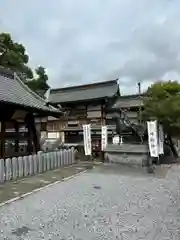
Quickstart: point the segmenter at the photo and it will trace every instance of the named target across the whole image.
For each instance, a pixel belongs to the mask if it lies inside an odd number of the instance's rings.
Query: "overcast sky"
[[[0,0],[0,31],[10,32],[15,40],[24,44],[30,57],[30,66],[35,67],[39,65],[43,65],[47,68],[49,75],[51,87],[61,87],[71,85],[80,84],[119,78],[121,90],[126,94],[129,94],[137,92],[136,82],[141,81],[144,89],[151,83],[160,79],[173,79],[180,80],[180,0],[50,0]]]

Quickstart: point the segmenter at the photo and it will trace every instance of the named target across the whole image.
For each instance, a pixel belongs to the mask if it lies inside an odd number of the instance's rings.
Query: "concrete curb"
[[[10,204],[16,201],[24,199],[26,197],[36,193],[40,191],[45,190],[45,189],[57,184],[71,179],[77,177],[79,175],[88,171],[88,169],[84,169],[86,170],[77,173],[70,176],[54,182],[46,185],[46,186],[41,187],[33,190],[30,192],[28,192],[19,196],[8,200],[1,203],[0,202],[0,207],[2,207],[7,204]]]

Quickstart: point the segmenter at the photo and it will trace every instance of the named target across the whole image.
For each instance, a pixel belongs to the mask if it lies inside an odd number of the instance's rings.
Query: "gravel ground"
[[[138,171],[114,167],[98,167],[69,180],[53,186],[21,200],[0,208],[0,239],[7,239],[11,240],[18,239],[23,240],[27,239],[36,240],[40,239],[67,240],[133,240],[137,239],[156,240],[180,240],[180,187],[179,182],[180,170],[178,166],[173,166],[164,178],[160,178]]]
[[[47,171],[38,175],[30,176],[23,179],[23,178],[16,181],[8,181],[4,183],[0,184],[0,205],[6,201],[10,200],[10,199],[18,197],[37,189],[53,183],[57,181],[62,181],[64,178],[69,177],[80,172],[84,171],[86,168],[85,164],[81,163],[73,165],[59,168],[59,169]]]

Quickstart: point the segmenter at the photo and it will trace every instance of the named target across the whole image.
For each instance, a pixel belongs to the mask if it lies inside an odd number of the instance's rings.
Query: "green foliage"
[[[42,91],[43,93],[47,90],[49,89],[49,85],[47,83],[48,79],[48,75],[46,73],[45,68],[44,68],[41,66],[39,67],[35,70],[37,77],[32,80],[27,82],[27,85],[34,91]]]
[[[0,66],[2,66],[6,68],[8,68],[16,72],[27,85],[34,91],[41,91],[45,92],[49,87],[47,83],[48,79],[48,77],[45,70],[46,69],[41,66],[39,67],[35,70],[37,77],[35,77],[34,78],[32,69],[27,65],[29,60],[29,56],[27,55],[25,47],[23,45],[12,40],[11,35],[8,33],[0,33]]]
[[[147,98],[144,98],[144,109],[143,116],[146,120],[149,119],[156,119],[163,124],[166,129],[173,129],[175,128],[180,129],[180,84],[176,81],[169,81],[167,82],[158,82],[149,87],[145,95],[147,95]]]
[[[32,78],[33,76],[32,70],[27,66],[27,65],[29,58],[27,54],[26,53],[25,48],[23,45],[13,41],[10,34],[6,33],[1,33],[0,36],[0,65],[6,68],[8,68],[21,73],[25,74],[28,78]]]

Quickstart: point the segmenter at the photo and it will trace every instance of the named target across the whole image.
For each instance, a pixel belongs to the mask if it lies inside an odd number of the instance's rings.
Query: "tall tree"
[[[38,92],[40,91],[45,92],[49,87],[47,83],[48,79],[48,75],[46,73],[45,68],[41,66],[39,67],[35,70],[36,76],[37,77],[34,77],[32,69],[27,65],[29,60],[29,56],[27,55],[25,47],[23,45],[12,40],[11,35],[8,33],[0,33],[0,66],[2,66],[6,68],[8,68],[18,73],[18,74],[25,83],[34,91]]]
[[[180,128],[180,84],[176,81],[169,81],[167,82],[158,82],[149,87],[146,94],[147,96],[148,97],[144,99],[144,111],[143,115],[145,119],[151,118],[155,118],[156,119],[163,124],[164,127],[166,131],[173,133],[179,132]]]
[[[27,84],[31,89],[35,91],[42,92],[43,95],[45,91],[49,89],[49,85],[47,83],[48,79],[48,75],[47,75],[44,67],[40,66],[36,69],[35,70],[37,77],[36,77],[32,80],[27,82]]]
[[[25,75],[26,77],[31,78],[33,77],[33,75],[32,71],[27,65],[29,58],[27,54],[26,53],[25,47],[23,45],[16,42],[12,40],[11,35],[8,33],[1,33],[0,36],[0,65],[6,68],[12,69],[13,70],[17,72]]]

